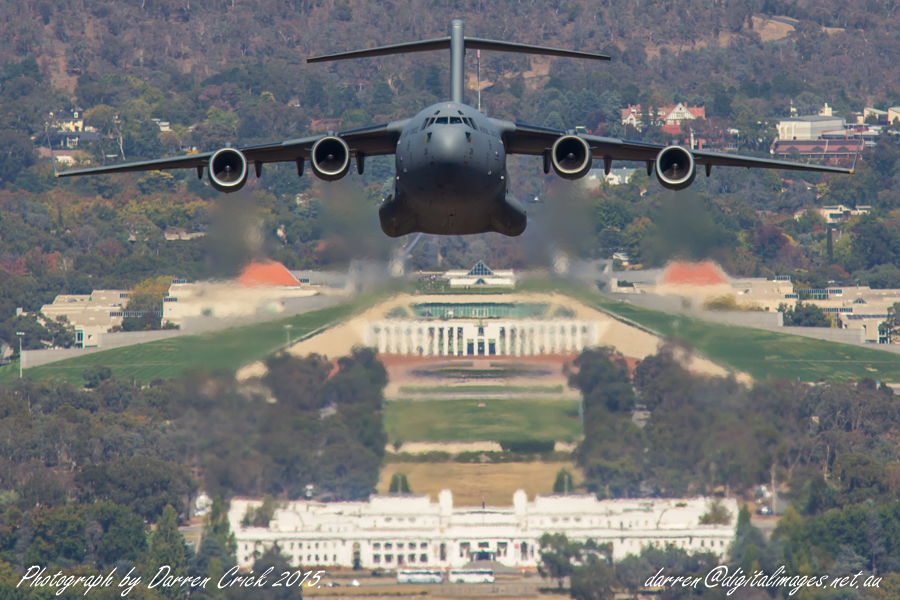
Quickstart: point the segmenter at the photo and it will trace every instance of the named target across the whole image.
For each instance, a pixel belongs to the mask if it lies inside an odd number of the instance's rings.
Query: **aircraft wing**
[[[353,155],[373,156],[391,154],[395,152],[397,142],[408,119],[385,124],[355,129],[335,134],[346,141]],[[96,174],[107,174],[189,168],[201,169],[206,166],[214,152],[205,152],[174,157],[74,170],[56,172],[56,177],[66,177]],[[235,148],[243,153],[249,163],[259,164],[279,162],[295,162],[302,159],[308,160],[313,145],[326,135],[317,135],[308,137],[278,142]]]
[[[508,154],[539,155],[549,153],[555,141],[568,132],[551,128],[497,120],[493,120],[503,138]],[[723,153],[706,150],[690,150],[697,164],[710,166],[721,166],[838,173],[853,173],[855,168],[843,168]],[[576,134],[590,145],[593,159],[603,159],[652,162],[665,145],[583,134]]]

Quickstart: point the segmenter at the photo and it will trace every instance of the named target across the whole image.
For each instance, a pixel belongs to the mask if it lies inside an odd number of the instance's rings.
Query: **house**
[[[341,125],[342,120],[339,118],[324,118],[322,119],[312,120],[310,126],[310,131],[318,132],[337,131]]]
[[[671,126],[679,126],[685,121],[697,119],[705,119],[705,107],[690,107],[683,103],[679,103],[657,108],[655,122],[663,126],[669,126],[674,131]],[[622,109],[622,123],[633,127],[640,130],[643,123],[643,109],[641,105],[629,105],[626,109]],[[675,133],[680,132],[680,126]]]
[[[49,136],[51,146],[73,150],[86,143],[98,141],[101,136],[96,132],[77,132],[58,131],[50,133]]]
[[[61,131],[73,133],[76,132],[92,132],[96,130],[89,126],[84,126],[84,115],[82,110],[77,108],[73,111],[66,111],[52,112],[49,114],[51,122],[55,128]]]
[[[182,228],[171,227],[164,231],[164,236],[167,241],[188,240],[204,236],[206,232],[189,232]]]
[[[602,168],[598,169],[591,169],[586,176],[578,181],[583,187],[590,189],[595,189],[599,186],[601,178],[605,179],[608,185],[614,186],[617,185],[627,184],[637,169],[624,168],[612,168],[607,175]]]
[[[799,220],[803,215],[810,211],[817,213],[829,224],[839,223],[845,221],[852,216],[856,216],[866,214],[871,211],[872,207],[865,205],[860,205],[852,209],[843,205],[831,205],[833,206],[813,207],[805,208],[795,212],[794,218]]]
[[[171,126],[170,122],[162,121],[158,118],[152,118],[151,120],[156,123],[160,130],[160,132],[166,132],[171,131]]]

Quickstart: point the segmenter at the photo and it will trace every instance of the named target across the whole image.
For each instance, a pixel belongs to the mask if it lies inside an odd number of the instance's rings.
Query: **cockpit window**
[[[458,117],[449,117],[450,121],[448,122],[451,124],[462,124],[462,118]]]

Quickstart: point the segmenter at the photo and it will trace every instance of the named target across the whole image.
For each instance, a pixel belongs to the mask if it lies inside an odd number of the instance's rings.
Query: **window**
[[[462,118],[458,117],[449,117],[449,124],[462,124]]]
[[[410,563],[414,563],[416,559],[416,555],[411,553],[408,557]]]
[[[385,562],[388,563],[392,563],[393,561],[393,555],[391,554],[386,554],[385,557]]]
[[[373,546],[373,550],[380,550],[381,548],[381,544],[379,543],[374,543]]]
[[[428,544],[425,542],[421,542],[420,544],[420,548],[424,549],[428,547]]]
[[[398,543],[397,545],[397,549],[400,550],[404,549],[404,544],[402,543]]]
[[[500,557],[506,557],[507,555],[507,543],[503,542],[499,542],[497,546],[497,555]]]
[[[435,119],[435,123],[440,124],[449,124],[449,117],[439,117]]]
[[[428,560],[428,556],[426,553],[422,553],[420,556],[420,562],[422,563],[426,563]]]
[[[374,554],[373,557],[373,563],[378,564],[380,564],[381,560],[381,555],[379,554]]]
[[[478,544],[478,548],[481,549],[488,549],[489,547],[489,543],[487,542],[479,542]]]
[[[393,547],[392,543],[385,543],[384,545],[384,549],[387,551],[389,551],[393,549]]]

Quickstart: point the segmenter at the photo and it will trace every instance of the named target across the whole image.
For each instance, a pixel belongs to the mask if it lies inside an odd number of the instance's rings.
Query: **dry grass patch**
[[[519,489],[525,490],[531,500],[538,494],[550,494],[558,471],[564,467],[573,474],[574,484],[579,485],[583,480],[582,471],[572,463],[553,463],[532,462],[528,463],[476,464],[452,463],[392,463],[385,466],[382,470],[378,488],[380,494],[388,491],[391,478],[394,473],[400,472],[406,474],[411,490],[417,494],[428,494],[434,502],[442,489],[450,489],[453,493],[455,506],[481,506],[483,496],[485,504],[495,506],[511,506],[513,493]]]

